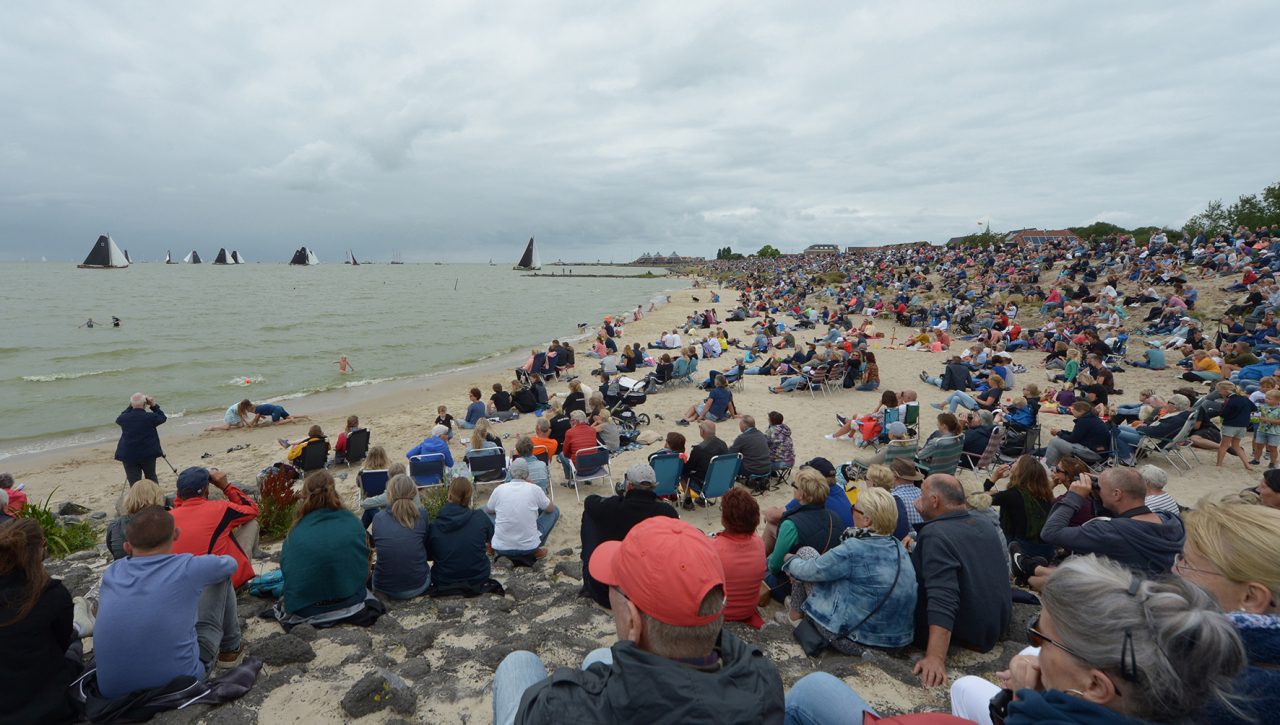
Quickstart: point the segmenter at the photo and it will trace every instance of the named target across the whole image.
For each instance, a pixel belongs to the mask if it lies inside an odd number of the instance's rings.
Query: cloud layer
[[[81,255],[98,233],[110,232],[138,257],[158,258],[169,248],[236,246],[253,259],[283,259],[304,242],[331,260],[352,246],[375,258],[399,249],[406,259],[469,261],[516,255],[530,234],[540,237],[543,259],[628,259],[644,251],[708,254],[724,244],[750,251],[767,242],[788,250],[816,241],[862,244],[945,238],[970,232],[989,217],[994,228],[1080,224],[1101,219],[1123,224],[1180,223],[1211,199],[1253,192],[1279,179],[1280,139],[1270,106],[1280,95],[1280,45],[1274,41],[1280,6],[1269,2],[1062,3],[914,2],[750,4],[686,2],[637,3],[315,3],[94,3],[20,2],[0,4],[0,95],[8,100],[0,131],[0,258]]]

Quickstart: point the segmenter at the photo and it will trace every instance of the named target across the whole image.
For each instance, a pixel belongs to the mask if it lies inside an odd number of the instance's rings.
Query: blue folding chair
[[[704,479],[701,494],[704,501],[720,498],[728,492],[733,486],[738,477],[741,466],[742,454],[724,454],[712,458],[708,465]]]
[[[507,475],[507,462],[505,451],[500,448],[470,449],[463,456],[471,471],[473,482],[478,483],[486,483],[501,482],[505,480]]]
[[[409,462],[409,475],[419,487],[424,487],[442,484],[445,470],[445,459],[443,453],[428,453],[410,457]]]
[[[571,483],[575,491],[575,495],[580,502],[579,483],[599,479],[605,479],[612,487],[613,483],[610,468],[610,455],[608,449],[602,446],[594,446],[577,452],[575,456],[570,462]]]
[[[683,472],[683,462],[677,453],[671,452],[667,453],[656,453],[649,456],[648,463],[654,470],[656,478],[655,494],[659,496],[676,496],[678,503],[680,498],[679,489],[679,481]]]
[[[368,498],[385,493],[389,480],[388,470],[383,469],[366,469],[358,472],[356,482],[363,498]]]

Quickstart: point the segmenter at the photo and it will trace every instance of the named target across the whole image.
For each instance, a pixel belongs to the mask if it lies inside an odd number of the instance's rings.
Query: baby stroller
[[[624,376],[617,379],[616,394],[611,384],[609,393],[605,395],[605,403],[614,421],[624,430],[635,431],[641,426],[650,425],[650,418],[647,414],[635,412],[634,408],[647,402],[647,395],[657,388],[657,384],[651,373],[643,380],[635,380]]]

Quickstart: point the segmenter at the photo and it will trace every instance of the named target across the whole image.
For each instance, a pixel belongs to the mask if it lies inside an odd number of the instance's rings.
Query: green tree
[[[777,258],[782,256],[782,253],[777,249],[771,245],[765,244],[756,254],[757,257],[766,258]]]
[[[1203,232],[1208,235],[1226,230],[1230,225],[1230,219],[1224,206],[1220,200],[1216,200],[1209,203],[1202,212],[1194,216],[1185,223],[1183,229],[1190,237]]]
[[[718,250],[716,256],[716,260],[735,260],[744,258],[743,254],[734,253],[731,248],[731,247],[727,246]]]
[[[1241,195],[1237,202],[1228,207],[1227,214],[1233,227],[1238,226],[1244,226],[1252,230],[1269,222],[1269,217],[1264,203],[1255,195]]]

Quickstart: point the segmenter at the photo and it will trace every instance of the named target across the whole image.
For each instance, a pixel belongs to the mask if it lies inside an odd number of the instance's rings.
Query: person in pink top
[[[725,621],[741,621],[759,630],[765,622],[756,607],[761,584],[767,572],[764,541],[755,532],[760,522],[760,510],[756,500],[742,487],[733,487],[721,500],[721,517],[724,530],[713,536],[713,545],[720,557],[725,576],[725,598],[724,613]]]

